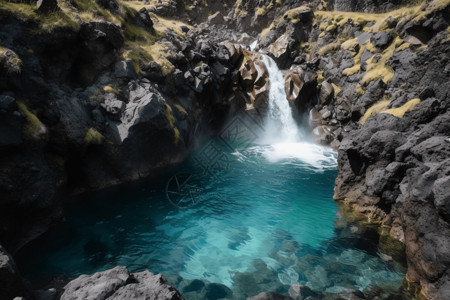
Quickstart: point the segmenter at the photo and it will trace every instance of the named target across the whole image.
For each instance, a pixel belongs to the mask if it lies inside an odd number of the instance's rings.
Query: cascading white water
[[[250,151],[259,152],[268,160],[272,162],[285,161],[299,161],[320,170],[328,168],[335,168],[337,162],[336,153],[329,148],[323,147],[307,141],[298,126],[292,114],[292,110],[289,104],[284,87],[285,82],[283,74],[279,69],[274,60],[265,54],[261,54],[264,63],[268,71],[270,84],[268,112],[264,126],[264,133],[260,141],[260,145],[248,150]]]
[[[287,99],[284,84],[284,77],[273,59],[266,55],[262,54],[262,60],[266,66],[269,74],[270,87],[269,96],[268,116],[266,122],[266,138],[268,138],[270,142],[278,141],[289,142],[294,142],[299,140],[299,132],[298,127],[292,115],[292,111]]]

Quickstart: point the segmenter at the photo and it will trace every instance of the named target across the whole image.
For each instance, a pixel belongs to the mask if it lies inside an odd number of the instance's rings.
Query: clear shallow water
[[[272,59],[263,55],[263,60],[269,71],[271,83],[268,114],[264,120],[259,120],[250,115],[236,116],[227,124],[217,138],[200,147],[182,166],[168,174],[140,185],[96,194],[77,201],[66,208],[67,222],[51,230],[21,251],[16,258],[22,273],[32,280],[46,281],[61,275],[72,277],[104,270],[119,265],[127,266],[130,271],[148,270],[165,274],[187,299],[205,299],[196,287],[201,286],[196,279],[227,286],[234,299],[244,299],[265,291],[276,291],[285,295],[293,284],[305,285],[318,292],[336,293],[362,289],[369,298],[377,297],[386,298],[398,291],[403,275],[401,267],[377,252],[378,234],[348,223],[337,214],[337,207],[332,199],[334,182],[336,175],[336,154],[329,149],[306,142],[292,115],[291,109],[286,99],[283,76]],[[223,289],[215,285],[216,297],[209,293],[208,299],[224,298]]]
[[[224,155],[226,164],[205,170],[204,165],[210,165],[211,156],[205,156],[204,148],[194,153],[186,163],[166,176],[150,182],[116,191],[98,193],[69,205],[66,212],[67,221],[33,242],[19,253],[17,260],[23,274],[33,280],[62,275],[75,276],[107,269],[119,265],[125,265],[132,271],[150,270],[168,275],[179,275],[186,279],[202,279],[223,284],[247,296],[277,287],[286,293],[290,284],[304,284],[318,291],[336,292],[349,288],[362,290],[372,284],[387,284],[399,287],[403,275],[379,257],[376,248],[376,241],[359,236],[358,229],[350,226],[337,216],[337,207],[332,199],[334,180],[337,174],[335,154],[323,147],[307,144],[279,144],[263,146],[254,145],[242,151],[228,151],[220,141],[215,141],[216,148]],[[185,208],[177,208],[168,201],[166,195],[167,183],[176,172],[181,180],[190,176],[189,184],[195,187],[181,204]],[[248,280],[259,276],[266,276],[264,284]]]

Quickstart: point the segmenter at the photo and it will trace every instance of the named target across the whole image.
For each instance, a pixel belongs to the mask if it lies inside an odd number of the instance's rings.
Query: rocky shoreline
[[[450,1],[436,0],[407,6],[401,1],[369,1],[353,6],[351,1],[225,1],[221,2],[171,1],[135,5],[122,1],[99,1],[89,10],[75,0],[68,8],[66,3],[46,4],[50,12],[39,10],[33,4],[4,1],[0,6],[0,194],[0,256],[0,298],[33,297],[22,281],[10,255],[51,226],[64,220],[62,205],[66,196],[99,189],[144,178],[156,170],[181,162],[198,143],[214,134],[228,118],[241,110],[262,113],[266,107],[269,84],[267,71],[258,54],[247,48],[258,36],[257,49],[271,55],[285,74],[285,88],[290,104],[297,108],[298,118],[309,124],[312,137],[320,144],[329,145],[339,152],[334,200],[351,208],[353,214],[379,227],[381,249],[388,252],[406,252],[408,270],[404,286],[417,297],[432,299],[450,299],[450,192],[448,186],[450,179],[450,40],[449,35]],[[132,275],[120,268],[123,285],[114,282],[114,290],[134,287],[147,296],[143,282],[154,279],[150,273]],[[160,299],[178,299],[179,293],[175,292]],[[266,295],[256,299],[272,299]],[[166,19],[177,14],[176,20]]]

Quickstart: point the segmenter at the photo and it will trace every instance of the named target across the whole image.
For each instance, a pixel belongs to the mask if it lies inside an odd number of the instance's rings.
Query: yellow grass
[[[415,106],[420,103],[420,99],[418,98],[416,98],[409,101],[400,107],[396,108],[392,108],[384,111],[381,113],[386,113],[391,114],[399,118],[402,118],[406,112],[411,110],[414,109]]]
[[[25,117],[27,122],[24,127],[23,130],[24,135],[28,137],[34,137],[41,131],[43,131],[44,126],[34,113],[31,112],[23,102],[19,101],[17,103],[19,110],[23,113]]]
[[[367,110],[364,115],[360,120],[360,124],[364,124],[368,118],[381,112],[390,104],[390,100],[385,100],[385,99],[378,102],[373,105],[368,109]]]

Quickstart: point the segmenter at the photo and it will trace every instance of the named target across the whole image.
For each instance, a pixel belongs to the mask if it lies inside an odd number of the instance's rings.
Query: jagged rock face
[[[239,70],[240,80],[249,99],[248,108],[255,108],[263,111],[268,108],[269,86],[269,75],[266,67],[261,59],[260,55],[243,49],[240,45],[226,41],[222,43],[229,51],[231,63]]]
[[[288,100],[294,104],[301,113],[305,112],[307,108],[314,105],[315,98],[317,91],[317,74],[309,71],[305,71],[299,66],[297,66],[285,72],[285,89],[286,95]]]
[[[109,299],[151,299],[174,300],[180,300],[184,299],[178,291],[169,284],[161,274],[155,275],[147,271],[136,273],[129,273],[125,267],[117,267],[103,272],[99,272],[92,275],[82,275],[68,283],[65,288],[60,300],[71,300],[94,299],[104,300]]]

